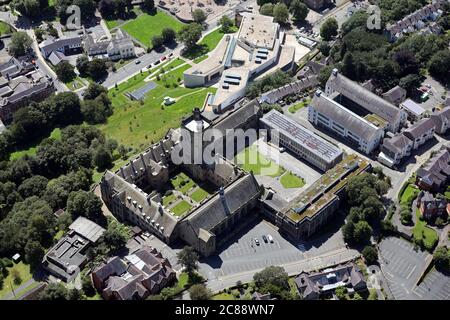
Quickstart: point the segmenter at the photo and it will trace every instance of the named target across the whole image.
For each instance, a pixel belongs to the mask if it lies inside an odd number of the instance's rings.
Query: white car
[[[267,237],[270,243],[273,243],[274,241],[273,237],[269,234],[268,233]]]

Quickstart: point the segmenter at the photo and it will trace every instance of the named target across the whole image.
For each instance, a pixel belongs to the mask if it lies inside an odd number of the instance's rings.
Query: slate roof
[[[76,233],[81,235],[85,238],[94,243],[102,236],[105,231],[106,230],[94,222],[84,217],[80,216],[72,223],[69,227],[70,230],[74,230]]]
[[[395,153],[401,153],[407,146],[412,144],[412,140],[402,134],[398,134],[391,138],[385,138],[383,141],[383,148],[385,148]]]
[[[374,139],[379,129],[369,122],[358,116],[335,101],[327,97],[323,94],[316,94],[312,100],[310,106],[317,111],[342,126],[346,128],[353,133],[357,135],[367,141]]]
[[[412,140],[414,140],[433,129],[435,129],[435,125],[432,119],[428,118],[425,118],[420,120],[407,129],[403,131],[404,135]]]
[[[434,122],[436,126],[436,128],[440,130],[442,127],[443,122],[448,121],[450,121],[450,105],[444,108],[440,111],[433,113],[430,117]]]
[[[63,37],[56,39],[51,39],[43,41],[39,46],[41,50],[45,51],[46,55],[47,55],[46,58],[54,51],[67,46],[75,45],[80,46],[82,42],[83,36],[75,36],[73,37]]]
[[[395,101],[402,99],[402,97],[406,96],[406,90],[397,85],[386,92],[382,95],[384,99],[394,104],[395,104]]]
[[[400,121],[402,111],[392,104],[353,81],[338,72],[337,71],[334,75],[333,72],[327,82],[326,87],[328,88],[329,86],[349,99],[355,102],[372,113],[376,114],[385,120],[391,123],[396,123]]]
[[[439,186],[443,184],[447,180],[450,175],[450,151],[449,147],[444,147],[436,153],[433,157],[426,162],[424,166],[418,169],[417,173],[417,177],[422,180],[426,183],[430,185],[434,184]]]

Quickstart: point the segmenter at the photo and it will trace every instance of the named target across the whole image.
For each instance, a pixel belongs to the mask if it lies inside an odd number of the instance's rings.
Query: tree
[[[34,18],[39,16],[41,12],[40,4],[39,1],[35,0],[14,0],[11,4],[14,8],[16,10],[21,13],[21,14],[30,18]]]
[[[351,52],[347,52],[344,56],[343,62],[341,70],[343,74],[350,78],[355,78],[356,73],[354,59],[353,61],[353,56]]]
[[[429,70],[432,76],[446,83],[450,83],[450,49],[445,49],[435,53],[432,57],[429,63]]]
[[[355,225],[353,222],[349,221],[342,227],[342,229],[344,240],[346,243],[350,243],[354,242],[354,235]]]
[[[293,0],[290,5],[289,10],[291,13],[293,17],[297,22],[301,22],[305,20],[308,14],[309,10],[308,8],[302,1],[298,0]]]
[[[259,11],[260,13],[260,14],[268,16],[273,16],[274,6],[272,3],[266,3],[261,6]]]
[[[99,96],[103,93],[107,94],[108,92],[106,88],[99,84],[95,83],[90,83],[88,87],[84,92],[84,99],[88,99],[92,100],[98,97]]]
[[[288,278],[289,279],[287,272],[282,267],[278,266],[271,266],[267,267],[261,271],[254,274],[253,278],[255,282],[255,284],[258,289],[262,289],[262,291],[269,286],[275,287],[281,290],[289,290]]]
[[[399,82],[399,86],[406,90],[409,96],[412,96],[420,86],[422,81],[421,80],[420,76],[416,74],[409,74],[406,76],[401,78]]]
[[[330,52],[331,48],[329,44],[327,42],[324,41],[320,42],[320,43],[318,47],[319,51],[325,56],[328,56]]]
[[[151,41],[153,48],[157,48],[161,47],[164,43],[164,38],[160,35],[154,35],[151,39]]]
[[[76,75],[74,71],[74,67],[67,61],[61,61],[60,63],[55,66],[55,72],[60,80],[65,83],[67,83],[73,80],[76,76]]]
[[[230,33],[234,25],[234,21],[230,18],[227,16],[225,15],[221,17],[221,18],[218,22],[221,27],[221,32],[224,33]]]
[[[177,253],[177,257],[178,261],[184,268],[188,274],[192,274],[194,271],[198,269],[198,265],[197,264],[199,257],[197,253],[195,252],[194,248],[189,246],[185,246],[181,251]]]
[[[106,62],[102,59],[94,58],[91,62],[90,60],[88,71],[90,76],[96,81],[97,81],[107,76],[108,72],[107,71],[107,67]]]
[[[85,121],[90,124],[95,124],[104,123],[108,120],[106,119],[113,114],[112,104],[108,97],[106,93],[102,93],[102,94],[93,100],[84,100],[81,106],[81,112]]]
[[[334,18],[328,18],[322,25],[320,29],[320,34],[322,38],[326,41],[330,41],[333,37],[337,35],[338,28],[338,24],[336,19]]]
[[[19,31],[12,34],[8,49],[10,54],[14,56],[14,57],[18,57],[26,54],[31,48],[32,43],[32,39],[30,38],[26,32]]]
[[[284,3],[278,3],[274,6],[273,11],[274,21],[281,24],[285,24],[288,22],[289,16],[289,11],[287,7]]]
[[[335,293],[336,297],[340,300],[347,300],[347,296],[346,295],[347,291],[346,287],[343,286],[339,286],[341,287],[336,288]]]
[[[178,38],[181,42],[185,44],[187,50],[193,48],[201,37],[202,32],[202,28],[200,24],[196,23],[191,23],[187,25],[184,25],[181,29],[178,34]]]
[[[363,300],[363,299],[359,293],[355,292],[353,298],[353,300]]]
[[[66,287],[63,284],[59,283],[50,283],[41,293],[39,296],[39,300],[68,300],[68,291]]]
[[[82,277],[82,289],[85,295],[89,297],[91,297],[95,295],[95,290],[92,284],[92,281],[90,275],[85,275],[83,276]]]
[[[203,24],[206,20],[207,16],[205,12],[201,9],[195,9],[192,11],[192,15],[193,21],[199,24]]]
[[[372,246],[365,246],[362,252],[362,254],[366,262],[370,265],[376,263],[378,259],[378,254],[376,249]]]
[[[130,232],[128,228],[117,221],[113,219],[108,220],[108,225],[107,229],[103,235],[102,241],[106,246],[108,248],[109,252],[113,252],[125,246],[130,237]]]
[[[334,66],[332,65],[328,65],[321,69],[318,76],[318,81],[321,87],[324,88],[325,88],[326,83],[331,75],[332,71],[334,68]]]
[[[35,195],[39,197],[43,195],[47,185],[48,181],[48,179],[44,177],[39,175],[36,175],[23,181],[21,185],[18,187],[18,191],[24,199]]]
[[[89,66],[90,62],[87,56],[86,55],[82,55],[78,57],[76,61],[76,67],[82,77],[85,77],[89,75]]]
[[[354,241],[360,244],[368,243],[372,234],[372,229],[368,223],[366,221],[362,220],[355,224],[354,235]]]
[[[32,268],[35,268],[40,265],[45,254],[44,248],[42,246],[39,242],[35,241],[28,241],[25,247],[25,260],[29,263]]]
[[[345,35],[351,31],[357,28],[362,28],[365,30],[369,16],[367,12],[363,10],[359,10],[352,14],[348,20],[342,24],[342,34]]]
[[[202,284],[194,284],[189,290],[190,298],[193,300],[209,300],[212,294],[212,293],[209,288]]]
[[[73,220],[80,216],[88,218],[95,221],[102,215],[102,202],[94,193],[81,190],[77,191],[70,192],[67,202],[67,212],[72,216]]]
[[[94,158],[93,159],[95,166],[101,170],[106,169],[111,167],[113,159],[111,154],[109,150],[108,150],[103,146],[99,146],[96,150],[94,154]]]
[[[445,271],[450,269],[450,253],[446,246],[441,246],[437,248],[436,249],[433,255],[433,259],[435,264],[437,268]]]
[[[143,2],[143,6],[146,10],[150,11],[153,11],[155,9],[155,5],[154,0],[144,0]]]
[[[161,34],[163,38],[165,44],[168,44],[174,42],[176,39],[176,33],[174,29],[167,27],[163,29]]]

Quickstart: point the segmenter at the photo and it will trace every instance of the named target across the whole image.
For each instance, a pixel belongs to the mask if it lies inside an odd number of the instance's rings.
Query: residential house
[[[439,111],[435,112],[430,115],[430,117],[433,121],[436,127],[436,133],[440,134],[444,134],[449,130],[450,126],[450,105]]]
[[[404,135],[405,134],[400,133],[391,138],[385,138],[381,147],[381,151],[378,156],[378,160],[382,163],[390,167],[399,164],[403,158],[410,156],[411,152],[413,148],[413,141]]]
[[[417,206],[419,209],[421,214],[426,220],[430,220],[447,215],[447,206],[448,202],[443,196],[442,198],[438,197],[434,197],[430,192],[426,191],[421,191],[418,196],[417,201]]]
[[[422,190],[438,191],[444,187],[448,185],[450,174],[450,146],[445,146],[436,153],[426,162],[424,166],[418,169],[416,176],[416,183]]]
[[[122,259],[116,256],[109,259],[107,263],[103,263],[94,269],[92,273],[92,279],[95,287],[105,300],[133,300],[144,299],[150,295],[159,293],[163,288],[171,285],[176,279],[176,274],[168,260],[163,257],[161,253],[154,248],[146,245]]]
[[[363,273],[355,263],[351,262],[348,264],[331,268],[315,273],[310,273],[302,272],[295,280],[296,285],[299,292],[302,297],[307,300],[313,300],[329,296],[339,287],[346,287],[349,292],[362,291],[366,290],[367,288]]]
[[[407,94],[406,90],[397,85],[381,95],[386,100],[393,104],[398,106],[400,103],[406,99],[406,94]]]
[[[425,118],[420,120],[407,129],[403,131],[403,135],[404,135],[408,138],[413,141],[413,150],[418,148],[426,142],[434,137],[435,129],[435,125],[433,121],[429,118]]]
[[[402,102],[399,104],[400,109],[405,110],[408,115],[408,118],[412,121],[416,121],[420,119],[422,119],[425,114],[426,111],[419,105],[412,100],[411,99],[407,99]]]

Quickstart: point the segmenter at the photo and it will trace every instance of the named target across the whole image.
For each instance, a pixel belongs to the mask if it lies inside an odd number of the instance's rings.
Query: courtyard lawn
[[[196,65],[197,64],[204,60],[208,58],[208,54],[207,56],[206,54],[199,57],[194,59],[193,61]]]
[[[112,29],[118,26],[119,26],[120,22],[120,20],[107,20],[105,19],[106,26],[111,30]]]
[[[3,35],[8,34],[12,32],[11,27],[6,23],[2,21],[0,21],[0,35]]]
[[[133,101],[126,97],[125,93],[133,91],[145,85],[144,79],[149,75],[149,72],[144,72],[135,76],[128,81],[119,85],[117,89],[113,88],[109,92],[113,107],[114,113],[108,120],[106,124],[99,125],[99,127],[106,136],[114,139],[121,144],[134,148],[138,151],[159,140],[165,135],[170,128],[176,128],[180,126],[181,119],[191,113],[194,108],[202,106],[208,92],[215,92],[216,88],[185,88],[178,85],[178,80],[183,78],[182,73],[191,66],[188,63],[178,68],[173,70],[161,77],[161,80],[154,81],[159,85],[147,93],[143,102],[139,101]],[[176,99],[175,103],[169,106],[162,106],[163,99],[166,95]],[[173,65],[181,63],[174,60]],[[150,73],[155,72],[150,69]]]
[[[307,101],[302,101],[295,104],[289,107],[288,111],[291,113],[295,113],[302,108],[306,106],[310,103],[311,100],[309,99],[305,100]]]
[[[274,177],[278,177],[286,171],[281,167],[258,152],[256,146],[250,146],[238,154],[235,159],[235,163],[242,167],[247,172],[253,171],[254,175],[262,175]]]
[[[176,217],[177,216],[181,216],[191,208],[191,206],[189,203],[184,200],[182,200],[176,205],[172,208],[170,209]]]
[[[22,262],[18,262],[20,263],[14,264],[12,268],[7,268],[8,272],[8,276],[4,278],[3,283],[3,287],[0,291],[0,299],[5,296],[12,292],[12,288],[14,289],[25,283],[30,280],[32,276],[30,272],[30,266]],[[14,283],[14,278],[12,273],[17,272],[21,281],[18,284]],[[16,296],[17,294],[19,292],[16,292]],[[12,283],[12,287],[11,286]]]
[[[68,88],[72,91],[74,91],[83,87],[87,85],[80,77],[77,77],[71,81],[67,83],[66,84]]]
[[[195,182],[193,180],[189,179],[186,184],[185,184],[178,190],[181,192],[185,195],[187,195],[188,191],[192,189],[192,188],[196,186]]]
[[[133,37],[144,45],[148,47],[152,47],[151,42],[151,38],[156,35],[160,35],[164,27],[169,26],[177,32],[181,29],[182,25],[178,20],[163,12],[158,10],[156,13],[152,14],[144,13],[140,15],[136,18],[128,22],[121,26],[122,29],[128,33]]]
[[[400,201],[403,205],[403,203],[408,203],[408,199],[410,199],[410,197],[415,197],[418,195],[419,191],[419,190],[411,185],[408,185],[404,191],[401,197]]]
[[[217,45],[223,37],[226,34],[222,32],[220,28],[219,28],[208,34],[201,40],[199,44],[207,47],[208,51],[212,51]],[[229,33],[232,33],[237,32],[238,28],[237,27],[233,27],[232,32]]]
[[[27,149],[21,150],[11,153],[10,158],[10,160],[16,160],[26,155],[32,156],[36,154],[37,150],[36,144],[37,145],[41,142],[39,141],[40,142],[36,143],[32,146],[31,146]],[[55,128],[51,133],[49,137],[58,140],[61,138],[61,132],[60,128]]]
[[[204,189],[200,188],[199,188],[190,195],[190,196],[194,201],[199,202],[200,202],[206,198],[207,198],[209,194]]]
[[[414,239],[418,240],[422,240],[424,245],[427,250],[432,250],[435,245],[437,242],[439,237],[436,231],[426,226],[426,222],[419,219],[421,215],[419,209],[417,209],[416,212],[416,223],[413,229],[413,235]]]
[[[285,188],[300,188],[304,186],[305,184],[304,180],[301,178],[295,175],[291,172],[287,172],[281,176],[280,181],[281,185]]]
[[[164,196],[162,200],[163,206],[167,206],[176,200],[176,198],[174,194],[171,194],[167,196]]]

